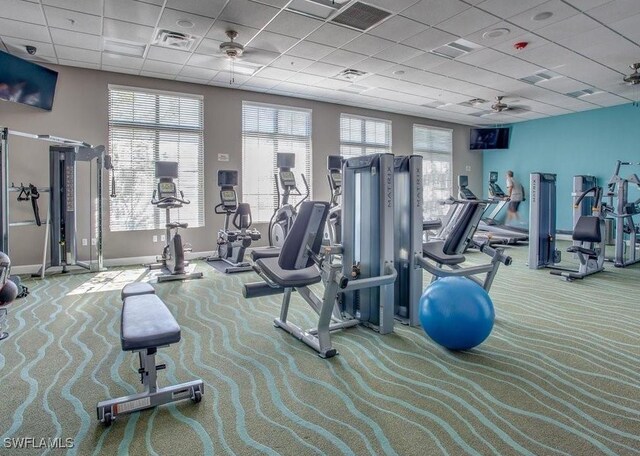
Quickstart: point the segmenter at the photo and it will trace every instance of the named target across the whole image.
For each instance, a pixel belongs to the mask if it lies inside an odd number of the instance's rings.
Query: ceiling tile
[[[525,34],[515,37],[512,40],[499,43],[491,46],[494,49],[507,54],[513,55],[517,57],[522,53],[550,43],[549,41],[537,35],[530,33],[525,33]],[[526,50],[518,50],[512,45],[517,42],[527,42]]]
[[[276,86],[278,83],[278,81],[271,79],[263,78],[255,76],[248,80],[245,84],[253,87],[265,89],[269,89]]]
[[[273,21],[268,24],[265,30],[286,35],[297,38],[303,38],[317,28],[322,25],[321,21],[299,14],[287,11],[283,11],[275,17]]]
[[[587,11],[598,6],[611,2],[613,0],[564,0],[568,3],[582,11]]]
[[[402,15],[428,25],[434,25],[454,16],[469,8],[469,5],[457,0],[422,0],[403,12]]]
[[[569,93],[575,91],[585,89],[590,87],[583,82],[579,81],[566,77],[561,78],[556,78],[546,81],[540,83],[539,85],[549,90],[552,90],[561,93]]]
[[[250,62],[255,64],[266,65],[274,60],[279,57],[279,53],[247,47],[246,47],[242,57],[242,61]]]
[[[104,19],[104,36],[130,41],[142,43],[150,43],[154,29],[155,28],[125,22],[112,19]]]
[[[313,60],[305,59],[288,55],[283,55],[270,64],[271,67],[286,69],[294,71],[299,71],[303,70],[313,63]]]
[[[41,3],[45,5],[49,5],[74,11],[101,16],[103,12],[103,0],[41,0]]]
[[[357,63],[357,69],[363,71],[367,73],[378,73],[395,65],[393,63],[388,61],[382,60],[375,58],[369,58]]]
[[[538,5],[543,3],[548,0],[487,0],[482,2],[477,6],[482,10],[503,18],[508,18],[518,14]]]
[[[441,64],[429,71],[445,76],[457,78],[467,80],[463,77],[471,72],[484,71],[467,64],[453,60],[449,60],[451,61]]]
[[[346,81],[341,79],[329,78],[325,78],[314,85],[317,87],[327,88],[337,90],[344,88],[351,85],[353,83],[350,81]]]
[[[551,41],[559,42],[561,40],[602,27],[598,22],[583,14],[578,14],[566,19],[554,23],[545,27],[538,29],[536,33]]]
[[[608,25],[626,18],[632,15],[640,13],[640,1],[636,0],[615,0],[588,11],[588,15]]]
[[[507,56],[495,61],[488,65],[479,65],[485,68],[489,67],[495,72],[517,79],[532,75],[544,69],[543,68],[520,59],[511,56]]]
[[[130,68],[107,65],[105,65],[104,62],[101,66],[102,71],[121,73],[128,74],[138,75],[140,71],[139,69],[134,69]]]
[[[233,0],[227,4],[220,16],[221,20],[240,24],[259,29],[263,27],[280,11],[276,8],[247,0]]]
[[[200,0],[167,0],[166,6],[169,8],[202,16],[213,18],[217,17],[226,3],[226,0],[208,0],[204,2]],[[162,0],[158,0],[156,4],[162,5],[163,1]]]
[[[49,42],[51,41],[48,29],[44,26],[13,21],[8,19],[0,18],[0,33],[3,36],[7,36],[17,38],[30,39],[41,42]]]
[[[343,46],[342,49],[370,56],[375,54],[396,44],[392,41],[366,34],[363,34],[352,41]]]
[[[156,72],[143,70],[140,74],[142,76],[160,79],[176,80],[175,79],[176,76],[172,74]]]
[[[510,18],[509,21],[529,31],[537,30],[541,28],[562,20],[566,19],[579,13],[576,9],[561,0],[551,0]],[[554,13],[550,18],[543,20],[534,20],[534,18],[537,14],[547,12]]]
[[[261,78],[275,79],[276,80],[283,81],[296,74],[294,71],[268,67],[261,70],[258,74]]]
[[[375,58],[397,63],[403,62],[410,59],[414,58],[424,53],[424,51],[411,47],[401,44],[397,44],[389,48],[388,48],[377,54],[375,54]]]
[[[223,21],[216,20],[206,36],[221,42],[230,40],[226,35],[226,31],[236,31],[238,35],[235,41],[245,44],[258,33],[259,29],[245,26]]]
[[[315,62],[303,70],[303,72],[316,75],[325,77],[334,76],[344,69],[343,67],[326,63],[320,62]]]
[[[297,45],[287,52],[287,54],[308,59],[314,60],[318,60],[326,56],[335,50],[334,48],[316,43],[307,41],[300,41]]]
[[[100,35],[102,31],[102,21],[101,17],[47,6],[44,9],[49,27],[53,27],[73,31],[96,35]]]
[[[499,22],[501,20],[494,16],[484,12],[476,8],[471,8],[437,25],[438,28],[458,36],[465,36],[490,26]]]
[[[418,34],[409,39],[403,41],[403,44],[426,51],[430,51],[443,45],[456,40],[458,36],[449,33],[435,28],[431,28]]]
[[[96,51],[58,45],[55,45],[56,53],[59,59],[69,60],[76,61],[100,64],[101,58],[101,53]]]
[[[106,65],[112,67],[122,67],[127,68],[138,71],[141,69],[145,59],[134,57],[126,56],[104,52],[102,54],[102,63],[103,67]]]
[[[104,16],[125,21],[150,26],[155,26],[162,9],[161,7],[138,1],[128,0],[104,0]]]
[[[184,66],[180,71],[179,76],[185,77],[202,79],[207,81],[211,79],[219,73],[219,71],[214,69],[210,69],[198,67]]]
[[[160,28],[198,36],[203,36],[208,32],[214,21],[212,18],[205,17],[170,9],[165,8],[160,19],[158,26]],[[194,25],[187,28],[179,26],[178,22],[182,20],[188,21]]]
[[[47,57],[52,58],[56,57],[54,50],[53,45],[49,43],[39,42],[31,40],[26,40],[18,38],[6,37],[2,36],[1,39],[3,43],[7,46],[9,52],[20,57],[29,56],[25,48],[26,45],[31,45],[37,48],[36,56],[44,58]]]
[[[287,81],[289,82],[306,85],[315,85],[325,78],[322,76],[315,75],[304,73],[297,73],[290,77]]]
[[[371,30],[367,33],[396,42],[401,42],[429,28],[423,24],[406,18],[401,16],[393,16]]]
[[[489,48],[483,48],[464,55],[454,60],[465,63],[476,66],[485,67],[488,65],[491,65],[496,61],[505,57],[505,54],[502,53]]]
[[[148,59],[163,61],[174,63],[182,65],[186,63],[189,58],[191,54],[188,52],[172,49],[165,48],[157,46],[150,46],[147,55]]]
[[[143,72],[150,72],[166,74],[171,75],[177,75],[180,71],[182,69],[182,65],[173,63],[156,61],[147,59],[143,65]]]
[[[637,43],[640,43],[640,14],[629,17],[620,21],[610,24],[611,28],[620,33],[626,37]]]
[[[593,103],[603,107],[616,105],[628,102],[628,100],[624,98],[611,93],[601,92],[589,96],[584,98],[590,103]]]
[[[363,60],[368,56],[365,55],[339,49],[330,54],[322,59],[323,62],[345,67],[350,67]]]
[[[387,0],[367,0],[367,3],[378,7],[391,12],[397,13],[405,11],[407,8],[416,3],[417,0],[395,0],[391,1]]]
[[[507,41],[514,44],[514,38],[527,32],[525,30],[508,22],[502,21],[465,36],[464,37],[465,39],[483,46],[490,47]],[[499,31],[505,34],[494,37],[491,37],[489,33]]]
[[[326,23],[309,35],[306,40],[321,44],[335,47],[339,47],[350,41],[360,35],[360,32],[343,27],[328,23]]]
[[[200,42],[195,50],[198,54],[213,55],[218,54],[222,55],[219,47],[221,43],[220,41],[204,38]]]
[[[242,84],[249,80],[250,77],[246,75],[236,74],[231,75],[229,71],[225,70],[219,72],[211,79],[210,83],[220,83],[220,87],[225,87],[236,88]]]
[[[283,53],[297,43],[298,39],[276,33],[266,31],[262,31],[247,44],[255,48],[275,52],[279,54]]]
[[[445,58],[431,53],[426,53],[403,62],[403,64],[414,68],[425,70],[430,69],[449,61],[450,59]]]
[[[177,81],[196,84],[206,84],[209,82],[210,78],[204,79],[180,75],[179,75],[174,79]]]
[[[99,36],[59,29],[52,28],[50,30],[54,45],[62,45],[98,51],[102,51],[102,38]]]
[[[87,62],[75,60],[58,59],[59,64],[61,65],[77,67],[84,68],[93,69],[97,70],[101,68],[99,63],[91,62]]]
[[[187,63],[188,65],[193,66],[212,69],[221,70],[229,67],[229,60],[220,56],[205,55],[199,54],[192,54]]]
[[[42,25],[46,25],[45,19],[42,13],[41,6],[37,3],[33,3],[20,0],[3,0],[0,10],[0,17],[8,19]]]

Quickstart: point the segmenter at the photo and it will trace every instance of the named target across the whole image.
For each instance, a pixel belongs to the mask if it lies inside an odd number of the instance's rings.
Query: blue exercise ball
[[[465,350],[473,348],[483,342],[489,335],[493,327],[495,315],[493,304],[488,294],[481,286],[469,279],[462,277],[446,277],[436,281],[426,288],[420,300],[420,320],[425,333],[437,343],[451,350]]]

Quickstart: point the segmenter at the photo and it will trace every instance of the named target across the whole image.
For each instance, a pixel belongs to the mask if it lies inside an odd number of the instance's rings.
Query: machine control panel
[[[333,183],[334,188],[340,188],[342,184],[342,176],[341,172],[331,172],[331,179]]]
[[[222,205],[226,208],[229,207],[236,207],[237,205],[237,196],[235,191],[233,190],[222,190],[220,193]]]
[[[158,194],[160,199],[170,197],[177,197],[177,190],[176,186],[174,182],[158,182]]]
[[[281,171],[280,174],[280,179],[283,187],[295,188],[296,186],[296,182],[294,173],[291,171]]]

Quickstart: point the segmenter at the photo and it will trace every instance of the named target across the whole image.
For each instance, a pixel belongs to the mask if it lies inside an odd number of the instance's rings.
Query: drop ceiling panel
[[[107,17],[149,26],[155,26],[162,8],[159,6],[132,0],[104,0],[104,16]]]
[[[207,81],[211,79],[219,73],[219,71],[214,69],[209,69],[205,68],[188,66],[184,66],[180,71],[179,76],[182,76],[192,78],[197,78],[207,80]],[[228,75],[227,78],[228,81]]]
[[[470,34],[464,36],[465,39],[486,47],[491,47],[504,42],[514,43],[514,38],[527,32],[525,30],[508,22],[502,21]],[[489,35],[492,32],[498,32],[504,33],[502,35],[493,37]]]
[[[328,55],[336,49],[334,48],[313,42],[307,41],[301,41],[295,46],[286,53],[298,57],[314,60],[319,60]]]
[[[106,65],[103,63],[100,68],[104,71],[119,73],[138,75],[140,71],[132,68],[119,67],[115,66]]]
[[[148,51],[147,58],[149,59],[169,62],[178,64],[183,65],[190,59],[191,53],[183,51],[165,48],[157,46],[150,46]]]
[[[0,10],[0,17],[9,19],[19,21],[42,25],[46,25],[45,19],[42,13],[41,6],[37,3],[33,3],[20,0],[3,0]]]
[[[610,25],[611,28],[621,34],[636,42],[636,43],[640,43],[640,14],[638,14],[614,23]]]
[[[53,6],[79,12],[101,16],[103,11],[103,0],[41,0],[41,4]]]
[[[186,76],[178,75],[175,80],[177,81],[190,83],[199,84],[207,84],[209,81],[209,79],[202,79],[190,77]]]
[[[149,72],[160,73],[170,75],[177,75],[180,71],[182,69],[182,65],[173,63],[156,61],[154,60],[146,60],[142,67],[143,72]]]
[[[236,41],[242,44],[245,44],[256,35],[260,31],[258,29],[224,21],[216,20],[206,36],[209,38],[214,39],[220,42],[229,40],[225,33],[228,31],[236,31],[238,34]]]
[[[213,23],[213,19],[205,17],[170,9],[164,9],[158,27],[164,29],[199,36],[204,36],[209,30]],[[182,20],[189,21],[194,25],[191,27],[180,27],[177,22]]]
[[[143,76],[160,79],[175,80],[176,76],[171,74],[165,73],[156,72],[143,70],[139,75]]]
[[[45,5],[44,9],[49,27],[59,28],[62,29],[96,35],[101,35],[102,31],[102,17],[46,6]]]
[[[431,28],[403,41],[403,44],[425,51],[430,51],[443,45],[456,40],[458,36],[449,33],[438,29],[439,28]]]
[[[278,58],[280,54],[275,52],[271,52],[266,50],[261,50],[250,47],[246,47],[243,55],[242,60],[248,62],[261,65],[266,65]]]
[[[303,70],[313,63],[313,60],[305,59],[288,55],[282,55],[270,64],[271,68],[272,67],[284,69],[288,69],[294,71],[299,71]]]
[[[220,19],[226,21],[240,24],[259,29],[265,26],[279,11],[279,9],[269,6],[247,0],[233,0],[229,2],[220,15]]]
[[[258,73],[260,77],[265,78],[278,80],[283,81],[296,74],[296,72],[290,70],[286,70],[277,68],[271,68],[269,67],[262,70]]]
[[[569,63],[576,55],[565,48],[553,43],[549,43],[539,47],[531,49],[526,49],[518,53],[518,57],[529,62],[549,69]]]
[[[254,76],[244,84],[250,85],[255,88],[268,89],[275,87],[278,83],[278,81],[261,77]]]
[[[224,69],[229,68],[229,60],[220,56],[205,55],[199,54],[193,54],[187,62],[188,65],[193,66],[204,68],[220,70]]]
[[[434,25],[439,23],[456,15],[469,8],[469,5],[458,0],[421,0],[413,6],[402,12],[403,17],[404,16],[428,25]]]
[[[322,59],[322,63],[323,62],[344,67],[350,67],[363,60],[368,57],[365,55],[356,53],[340,49],[328,55]]]
[[[325,78],[314,85],[317,87],[327,88],[330,89],[337,90],[345,88],[351,85],[351,81],[347,81],[339,79],[331,78]]]
[[[394,66],[394,63],[383,60],[376,58],[369,58],[357,63],[357,69],[369,73],[379,73],[385,70]]]
[[[511,17],[523,12],[543,3],[548,0],[484,0],[478,6],[479,8],[485,11],[500,17],[507,18]]]
[[[588,11],[588,15],[608,25],[619,21],[636,14],[640,14],[640,1],[634,0],[614,0],[596,8],[591,9]]]
[[[456,61],[466,63],[471,65],[478,66],[485,68],[491,65],[498,60],[505,58],[505,54],[502,53],[489,48],[484,48],[482,49],[476,50],[462,56],[456,59]]]
[[[297,38],[303,38],[323,24],[318,20],[288,11],[283,11],[275,17],[267,26],[265,30],[286,35]]]
[[[220,86],[225,87],[236,88],[242,84],[249,80],[249,76],[235,74],[231,80],[229,71],[220,71],[211,79],[210,83],[220,83]]]
[[[511,39],[491,46],[494,49],[504,53],[518,57],[523,53],[544,45],[551,42],[542,37],[531,33],[526,33],[521,35],[516,36]],[[513,45],[517,42],[527,42],[526,50],[516,50]]]
[[[438,28],[452,34],[459,36],[465,36],[490,26],[499,22],[500,22],[500,19],[477,8],[471,8],[441,23],[437,24]]]
[[[78,61],[99,64],[101,59],[101,54],[100,52],[84,49],[79,49],[74,47],[70,47],[58,45],[54,45],[56,52],[59,59]]]
[[[213,18],[217,17],[226,3],[226,0],[208,0],[204,2],[200,0],[167,0],[167,7],[177,10],[208,17]],[[162,5],[163,1],[161,0],[157,0],[156,4]]]
[[[143,43],[149,43],[151,39],[155,28],[111,19],[104,19],[104,36],[129,41]]]
[[[419,0],[395,0],[391,1],[387,0],[366,0],[366,3],[373,5],[385,10],[396,13],[403,12],[409,7],[416,3]]]
[[[274,52],[281,54],[298,42],[298,39],[276,33],[266,31],[262,31],[248,43],[253,48]]]
[[[106,52],[102,52],[102,65],[105,66],[106,65],[112,67],[127,68],[138,71],[141,69],[144,61],[144,59],[135,57],[125,56],[110,53]]]
[[[299,84],[310,85],[314,85],[318,83],[325,78],[323,76],[319,76],[302,72],[294,74],[287,81]]]
[[[613,0],[565,0],[565,1],[581,11],[587,11],[593,8],[603,5],[603,4],[611,2]]]
[[[199,54],[212,55],[221,54],[219,47],[221,43],[220,41],[204,38],[200,42],[196,48],[195,47],[195,52]]]
[[[443,75],[443,76],[452,77],[460,79],[465,79],[459,76],[465,76],[471,72],[478,71],[485,71],[467,64],[453,60],[442,64],[432,69],[431,72]]]
[[[429,70],[449,61],[449,59],[430,53],[424,53],[420,55],[403,62],[403,64],[411,67],[423,70]]]
[[[401,44],[397,44],[380,52],[374,55],[375,58],[397,63],[403,62],[410,59],[417,57],[425,53],[424,51],[411,47]]]
[[[306,40],[330,46],[339,47],[345,44],[360,35],[360,32],[343,27],[328,23],[326,23],[309,35]]]
[[[380,24],[369,31],[370,34],[396,42],[401,42],[429,28],[423,24],[401,16],[393,16]]]
[[[320,62],[315,62],[303,70],[304,73],[312,74],[325,77],[334,76],[344,69],[343,67],[326,63]]]
[[[492,62],[487,65],[481,65],[483,67],[512,78],[517,79],[532,75],[543,70],[543,68],[520,59],[509,56],[504,56],[503,58]]]
[[[74,47],[98,51],[102,51],[102,38],[99,36],[59,29],[55,29],[51,28],[51,34],[54,44]]]
[[[594,30],[602,27],[598,22],[583,14],[579,14],[539,29],[537,31],[538,34],[551,41],[562,43],[563,40],[576,35]]]
[[[519,26],[530,31],[536,30],[580,13],[576,9],[561,0],[552,0],[544,3],[522,13],[513,17],[509,18],[509,21],[514,23]],[[544,20],[535,20],[534,17],[540,13],[546,13],[549,12],[554,15]]]
[[[99,63],[91,62],[85,62],[77,60],[58,59],[58,64],[63,65],[77,67],[97,70],[101,68],[100,67]]]
[[[25,23],[21,22],[13,21],[9,19],[0,18],[0,33],[3,36],[7,36],[17,38],[31,39],[42,42],[49,42],[51,41],[47,27],[39,25]]]
[[[26,40],[18,38],[6,37],[2,36],[0,38],[5,45],[9,48],[8,51],[21,57],[29,56],[25,48],[26,44],[32,45],[37,47],[37,57],[44,57],[55,58],[54,46],[49,43],[33,41],[34,40]]]
[[[393,41],[388,40],[367,34],[363,34],[341,47],[344,48],[343,49],[354,52],[371,56],[385,49],[387,49],[395,44]]]

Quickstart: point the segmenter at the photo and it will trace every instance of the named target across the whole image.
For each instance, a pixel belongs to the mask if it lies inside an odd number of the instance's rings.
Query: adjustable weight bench
[[[180,327],[171,313],[164,303],[155,293],[154,288],[147,284],[135,283],[124,287],[122,291],[123,305],[121,317],[121,346],[124,351],[137,352],[140,360],[139,372],[145,392],[99,402],[97,406],[97,419],[108,426],[118,415],[134,412],[185,399],[191,399],[195,404],[200,402],[204,391],[202,379],[162,388],[157,388],[157,371],[165,368],[165,365],[156,365],[155,360],[157,349],[180,341],[181,337]]]

